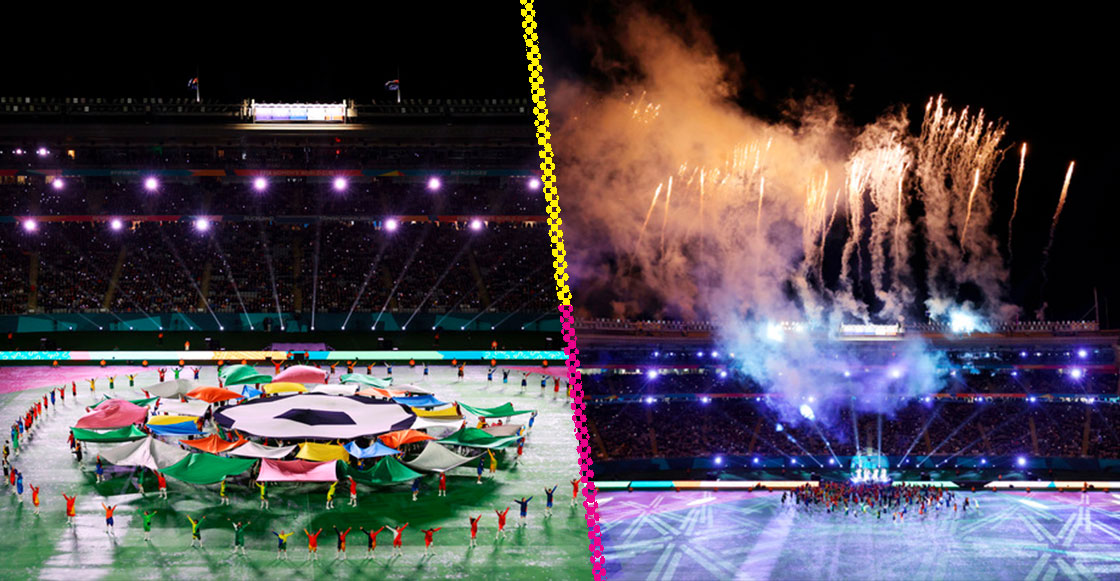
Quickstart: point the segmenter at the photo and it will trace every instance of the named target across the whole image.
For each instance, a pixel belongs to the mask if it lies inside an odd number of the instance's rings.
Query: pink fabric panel
[[[147,416],[147,409],[124,400],[109,400],[99,406],[92,412],[80,418],[74,427],[88,429],[119,428],[135,424],[142,424],[146,422]]]
[[[297,365],[283,370],[273,378],[273,382],[290,382],[303,384],[312,383],[323,383],[327,373],[324,370],[309,366],[301,365]]]
[[[262,459],[258,480],[265,482],[330,482],[337,481],[336,470],[336,461],[312,462],[314,461],[297,460],[285,461],[269,459]]]

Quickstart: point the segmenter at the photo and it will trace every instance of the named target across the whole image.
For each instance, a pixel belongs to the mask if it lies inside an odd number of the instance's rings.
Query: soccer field
[[[515,446],[500,461],[496,477],[477,485],[475,462],[449,472],[447,497],[437,497],[435,476],[425,477],[419,500],[413,503],[409,483],[379,488],[359,485],[359,507],[348,507],[348,488],[340,483],[333,510],[325,510],[327,484],[269,485],[270,510],[260,512],[258,496],[245,481],[228,485],[232,506],[219,506],[218,485],[197,487],[168,477],[169,499],[158,498],[154,477],[147,475],[143,496],[137,489],[135,471],[106,465],[106,480],[97,485],[92,467],[98,445],[89,445],[80,467],[70,453],[66,440],[69,427],[85,413],[85,407],[109,393],[107,375],[117,375],[114,397],[143,398],[139,388],[159,381],[154,366],[140,372],[136,388],[128,388],[124,368],[0,367],[0,416],[7,426],[53,386],[78,379],[78,396],[50,408],[13,464],[24,474],[23,503],[6,484],[0,522],[6,532],[0,578],[113,579],[311,578],[365,576],[384,578],[591,579],[587,532],[583,506],[570,507],[571,479],[579,477],[577,447],[569,406],[562,393],[554,399],[552,381],[542,396],[538,376],[530,377],[527,394],[520,394],[520,373],[513,372],[505,386],[498,372],[493,383],[486,381],[486,367],[467,367],[465,381],[458,383],[454,369],[447,365],[433,366],[426,380],[420,368],[394,367],[396,381],[421,384],[441,399],[488,407],[511,401],[516,408],[540,410],[520,461],[514,464]],[[405,524],[403,556],[390,558],[392,535],[387,529],[380,534],[374,560],[366,560],[366,536],[357,529]],[[227,519],[247,521],[246,556],[232,555],[233,531]],[[275,530],[300,531],[289,539],[289,562],[277,561]],[[317,562],[308,563],[305,530],[323,529]],[[347,539],[348,561],[337,560],[334,526],[353,529]],[[202,526],[203,549],[192,548],[189,517],[207,517]],[[78,495],[76,527],[66,526],[64,493]],[[515,499],[532,495],[526,527],[519,529]],[[544,489],[558,484],[554,517],[544,518]],[[117,506],[114,537],[107,534],[101,502]],[[496,540],[497,518],[493,510],[511,506],[504,539]],[[467,517],[482,515],[477,548],[468,548],[470,528]],[[151,542],[145,542],[139,513],[155,510]],[[432,555],[425,558],[423,528],[444,527],[435,534]],[[41,486],[42,515],[33,514],[30,485]],[[217,367],[203,367],[200,384],[217,385]],[[99,376],[94,396],[81,377]],[[271,375],[271,365],[258,370]]]
[[[957,494],[980,501],[980,510],[963,513],[944,512],[892,522],[888,517],[805,514],[781,507],[781,492],[614,492],[597,494],[608,579],[764,579],[787,580],[854,579],[866,580],[919,579],[977,580],[982,579],[1120,579],[1120,494],[1067,492],[986,492]]]

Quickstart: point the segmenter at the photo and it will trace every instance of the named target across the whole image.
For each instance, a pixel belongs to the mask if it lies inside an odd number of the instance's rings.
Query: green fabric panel
[[[193,453],[175,464],[161,470],[166,475],[187,482],[195,484],[211,484],[219,482],[225,477],[240,474],[251,468],[258,460],[250,458],[227,458],[205,453]]]
[[[486,408],[474,407],[464,403],[458,402],[461,408],[477,416],[484,417],[509,417],[522,414],[532,413],[534,410],[515,410],[512,404],[508,403],[492,408]]]
[[[129,441],[146,438],[147,434],[134,425],[102,432],[79,428],[71,428],[77,441],[102,442],[108,443]]]
[[[522,437],[518,435],[499,437],[492,436],[484,431],[476,428],[467,427],[460,430],[443,439],[439,440],[440,444],[492,449],[508,447],[513,444]]]

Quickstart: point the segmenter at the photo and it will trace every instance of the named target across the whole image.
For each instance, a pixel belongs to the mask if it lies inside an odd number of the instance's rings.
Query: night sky
[[[997,208],[993,223],[1005,241],[1018,163],[1018,144],[1026,140],[1029,148],[1015,230],[1015,259],[1012,269],[1012,302],[1024,307],[1024,318],[1030,319],[1040,304],[1039,262],[1068,163],[1075,159],[1077,164],[1052,251],[1046,297],[1048,319],[1092,318],[1093,287],[1100,291],[1102,326],[1107,308],[1112,328],[1120,323],[1120,289],[1116,253],[1120,241],[1117,165],[1119,125],[1114,104],[1114,35],[1103,18],[1082,12],[1059,13],[1010,10],[984,13],[936,4],[923,6],[924,16],[909,15],[910,9],[893,13],[820,12],[806,5],[781,10],[759,7],[758,3],[700,2],[683,9],[681,2],[646,2],[657,13],[683,20],[687,12],[695,16],[712,35],[722,56],[735,56],[742,64],[745,85],[737,101],[744,109],[760,117],[778,120],[786,101],[824,93],[838,100],[842,112],[858,124],[868,123],[894,105],[908,103],[914,128],[929,97],[943,94],[954,107],[967,105],[1010,123],[1004,146],[1011,147],[995,180]],[[547,77],[599,80],[590,64],[594,56],[586,30],[606,28],[628,4],[580,1],[538,7]]]
[[[989,11],[925,4],[923,16],[896,13],[817,12],[807,6],[760,10],[757,3],[704,2],[685,8],[681,2],[653,2],[656,11],[680,16],[689,11],[706,23],[723,55],[738,55],[745,73],[740,105],[758,116],[779,118],[785,100],[823,92],[834,96],[855,123],[866,123],[893,105],[906,102],[917,116],[930,96],[943,93],[954,106],[970,105],[1009,122],[1007,146],[1026,140],[1030,147],[1016,227],[1015,262],[1012,269],[1013,300],[1029,315],[1040,304],[1038,263],[1068,161],[1078,161],[1050,265],[1049,318],[1081,318],[1092,308],[1092,289],[1097,286],[1113,327],[1120,322],[1120,287],[1115,253],[1120,244],[1116,169],[1118,121],[1113,102],[1114,50],[1106,16],[1082,12]],[[7,66],[0,78],[0,95],[73,96],[192,97],[186,82],[199,71],[204,99],[317,101],[395,99],[383,83],[400,76],[404,98],[526,98],[529,92],[519,2],[439,3],[412,6],[339,9],[334,5],[219,13],[170,15],[163,10],[115,15],[99,11],[8,15],[9,22],[22,21],[0,39]],[[547,80],[589,75],[592,52],[583,33],[589,22],[607,25],[626,4],[583,1],[537,3]],[[993,223],[1006,229],[1017,164],[1016,151],[1010,151],[996,180],[998,208]]]

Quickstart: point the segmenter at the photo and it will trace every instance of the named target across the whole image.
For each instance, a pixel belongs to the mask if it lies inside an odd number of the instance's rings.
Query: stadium
[[[969,15],[979,35],[966,38],[938,17],[889,21],[853,14],[697,3],[684,6],[638,5],[622,14],[587,3],[556,18],[554,26],[574,36],[553,62],[568,73],[552,90],[562,95],[554,147],[576,210],[565,220],[589,439],[607,576],[622,579],[965,579],[1116,578],[1120,521],[1117,516],[1118,336],[1107,306],[1116,301],[1114,203],[1096,193],[1115,184],[1098,171],[1112,164],[1099,132],[1049,124],[1075,110],[1096,76],[1086,41],[1070,38],[1068,59],[1040,49],[993,17]],[[1050,92],[1050,78],[1069,82]]]
[[[9,576],[51,578],[258,578],[294,575],[285,550],[328,575],[580,578],[587,568],[586,521],[572,488],[579,478],[546,212],[530,101],[523,99],[401,99],[329,102],[228,102],[194,98],[0,97],[0,270],[3,281],[0,409],[11,425],[4,452],[10,494],[0,519],[10,531],[29,531],[2,568]],[[515,501],[523,503],[517,525],[507,513]]]

